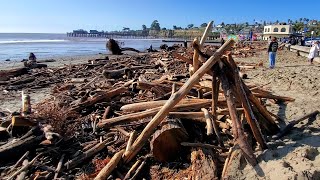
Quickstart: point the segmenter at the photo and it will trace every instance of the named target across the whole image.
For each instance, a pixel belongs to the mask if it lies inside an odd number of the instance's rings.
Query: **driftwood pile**
[[[245,84],[240,76],[239,69],[232,57],[233,40],[228,41],[211,55],[202,52],[201,48],[212,23],[209,23],[202,39],[194,41],[193,48],[194,53],[191,61],[186,54],[192,48],[186,49],[182,48],[173,52],[164,52],[131,56],[121,56],[111,59],[92,62],[81,65],[74,65],[52,70],[41,69],[42,75],[57,84],[52,88],[52,98],[31,107],[29,100],[24,97],[21,113],[13,113],[1,112],[2,122],[0,128],[0,179],[117,179],[212,179],[227,178],[233,163],[243,157],[254,167],[258,162],[253,152],[257,149],[267,149],[268,137],[281,138],[286,132],[280,131],[276,122],[281,119],[266,109],[264,100],[268,99],[272,102],[291,102],[295,99],[275,95],[259,86]],[[11,86],[2,85],[1,88],[5,89]],[[31,72],[30,77],[38,72]],[[31,87],[24,85],[23,89]],[[316,112],[303,118],[316,114]]]

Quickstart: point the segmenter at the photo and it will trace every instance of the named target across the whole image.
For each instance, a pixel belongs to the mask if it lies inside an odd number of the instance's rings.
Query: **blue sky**
[[[217,24],[222,22],[229,23],[249,22],[251,24],[254,20],[259,21],[263,20],[270,21],[286,21],[290,19],[296,20],[302,17],[320,20],[320,0],[314,0],[310,2],[294,0],[268,0],[264,1],[260,0],[202,0],[198,1],[182,0],[92,0],[83,1],[85,0],[0,0],[0,32],[36,32],[63,33],[81,28],[86,29],[109,30],[120,30],[124,27],[128,27],[132,29],[141,29],[142,23],[149,27],[151,23],[155,19],[159,21],[161,27],[171,28],[174,25],[185,27],[189,24],[194,24],[198,26],[202,23],[212,20]],[[300,2],[305,2],[305,6],[301,6]]]

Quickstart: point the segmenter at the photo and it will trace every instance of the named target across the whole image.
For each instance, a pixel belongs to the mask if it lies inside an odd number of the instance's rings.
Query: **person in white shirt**
[[[317,41],[313,43],[313,45],[310,50],[308,57],[310,64],[314,64],[313,63],[314,58],[318,56],[320,48],[319,46],[319,42]]]

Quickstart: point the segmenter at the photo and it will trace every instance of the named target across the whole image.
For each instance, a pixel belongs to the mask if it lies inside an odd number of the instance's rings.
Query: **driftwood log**
[[[0,70],[0,81],[6,81],[10,79],[11,77],[15,77],[23,75],[28,73],[28,68],[15,68],[17,69],[4,70]]]
[[[127,162],[131,160],[139,151],[147,141],[154,131],[154,130],[160,123],[168,114],[170,110],[171,109],[190,91],[194,84],[196,84],[203,75],[210,70],[215,63],[220,60],[221,55],[233,45],[234,41],[230,39],[214,53],[214,55],[209,58],[199,69],[199,70],[194,73],[190,78],[176,93],[174,93],[162,108],[148,124],[139,136],[132,146],[131,151],[127,151],[124,155],[124,161]]]
[[[116,41],[113,39],[109,39],[106,44],[107,49],[114,55],[120,55],[124,54],[121,52],[126,51],[133,51],[139,53],[140,51],[133,48],[129,48],[127,47],[121,48],[117,42],[118,41]]]
[[[181,122],[177,119],[170,119],[166,118],[160,125],[161,128],[155,132],[152,139],[150,144],[152,153],[155,159],[161,162],[166,162],[175,159],[177,156],[181,147],[180,143],[185,141],[188,139],[188,135]]]

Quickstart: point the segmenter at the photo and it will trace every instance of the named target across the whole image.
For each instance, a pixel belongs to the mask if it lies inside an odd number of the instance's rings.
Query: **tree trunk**
[[[170,119],[166,118],[160,125],[161,129],[157,130],[154,134],[150,144],[152,153],[155,159],[161,162],[164,162],[172,160],[177,156],[181,147],[180,143],[185,141],[188,139],[188,135],[186,131],[181,123],[178,119]]]

